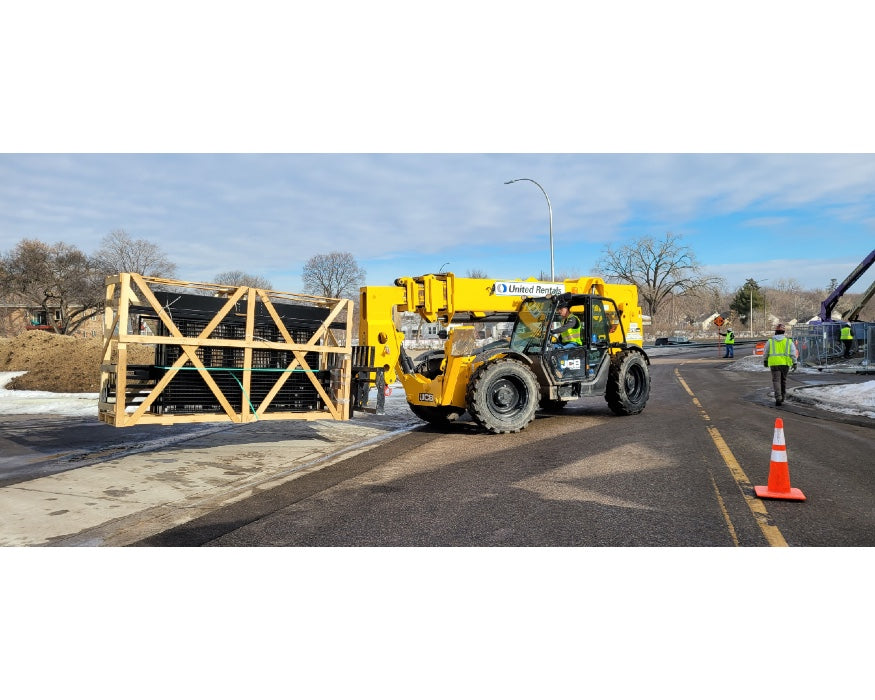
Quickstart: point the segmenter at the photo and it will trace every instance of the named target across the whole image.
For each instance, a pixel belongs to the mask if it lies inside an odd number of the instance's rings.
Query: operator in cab
[[[550,340],[554,349],[563,349],[578,348],[582,346],[582,338],[583,324],[578,317],[570,312],[570,299],[569,295],[563,295],[558,303],[557,313],[562,325],[550,330]],[[555,377],[560,380],[564,378],[568,360],[568,353],[559,353],[551,357],[551,366]]]
[[[571,348],[580,346],[582,344],[581,335],[583,327],[579,318],[574,314],[570,313],[569,306],[570,301],[568,296],[563,296],[560,300],[559,304],[557,308],[557,313],[561,319],[562,325],[550,331],[551,340],[556,348]]]

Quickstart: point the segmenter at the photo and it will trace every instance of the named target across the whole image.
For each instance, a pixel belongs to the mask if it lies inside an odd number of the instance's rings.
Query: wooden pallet
[[[127,427],[139,424],[166,424],[225,421],[245,423],[261,420],[346,420],[350,418],[352,301],[344,299],[333,299],[245,287],[231,287],[142,276],[135,273],[121,273],[107,278],[104,317],[104,338],[98,411],[100,420],[116,427]],[[202,413],[155,413],[160,397],[176,375],[183,371],[197,372],[224,412]],[[196,336],[183,335],[172,316],[156,297],[156,288],[223,298],[227,300]],[[244,400],[235,408],[212,376],[216,368],[205,365],[198,355],[206,348],[220,348],[243,352],[243,363],[236,368]],[[323,409],[302,411],[273,410],[271,404],[293,372],[302,372],[316,391]],[[128,367],[129,347],[138,344],[153,346],[162,344],[178,346],[178,357],[170,366],[157,368],[160,378],[151,382],[136,377],[142,366]],[[294,304],[327,310],[327,317],[305,342],[295,342],[276,310],[275,304]],[[293,359],[287,366],[270,370],[253,367],[253,352],[259,350],[288,351]],[[256,303],[261,301],[261,309],[273,319],[282,341],[267,341],[254,337]],[[274,371],[277,379],[257,407],[249,401],[253,372]],[[163,335],[131,333],[132,309],[143,310],[160,321]],[[237,324],[245,323],[245,337],[241,339],[209,337],[230,313]],[[317,379],[316,372],[330,368],[330,385],[327,389]],[[318,366],[311,366],[305,356],[317,352]]]

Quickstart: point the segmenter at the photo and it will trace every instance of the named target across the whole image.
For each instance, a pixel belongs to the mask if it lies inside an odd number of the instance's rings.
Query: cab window
[[[592,319],[591,342],[595,344],[611,342],[611,335],[617,333],[620,328],[620,315],[613,302],[607,299],[599,299],[593,301],[592,310]],[[621,341],[624,339],[615,335],[614,340]]]

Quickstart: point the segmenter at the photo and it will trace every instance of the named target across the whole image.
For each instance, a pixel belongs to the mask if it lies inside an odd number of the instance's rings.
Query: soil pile
[[[24,332],[14,338],[0,338],[0,371],[25,371],[24,375],[17,377],[7,384],[6,389],[35,390],[68,393],[95,393],[99,391],[101,363],[104,343],[101,337],[88,338],[58,335],[50,332],[33,330]],[[128,364],[154,364],[154,346],[128,345]]]

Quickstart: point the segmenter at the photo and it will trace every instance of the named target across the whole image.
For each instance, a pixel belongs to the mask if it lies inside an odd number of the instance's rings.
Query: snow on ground
[[[875,380],[847,385],[829,385],[818,387],[805,387],[796,389],[794,394],[824,410],[853,415],[859,415],[875,419]]]
[[[0,372],[0,414],[49,414],[82,417],[92,416],[97,417],[97,402],[99,397],[98,393],[59,393],[43,391],[8,390],[6,386],[12,379],[26,373],[18,370],[18,372]]]
[[[26,373],[21,371],[15,372],[0,372],[0,415],[23,414],[47,414],[97,418],[97,404],[99,396],[97,393],[59,393],[43,391],[11,390],[4,388],[12,379]],[[405,398],[403,388],[399,381],[392,385],[390,395],[385,398],[385,415],[399,418],[412,417]],[[376,393],[372,390],[369,399],[370,405],[376,405]]]
[[[24,372],[0,372],[0,414],[48,414],[80,417],[97,416],[98,393],[69,394],[37,391],[6,390],[6,385],[15,377]],[[875,418],[875,381],[860,382],[795,388],[794,393],[806,402],[823,410]],[[396,383],[386,401],[386,415],[401,417],[410,413],[400,383]],[[753,355],[739,358],[726,369],[732,371],[768,371],[762,364],[762,357]],[[799,369],[798,373],[823,375],[815,370]]]

